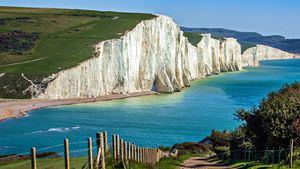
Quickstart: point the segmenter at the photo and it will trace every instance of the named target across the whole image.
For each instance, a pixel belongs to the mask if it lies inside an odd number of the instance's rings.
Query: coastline
[[[68,105],[84,103],[103,101],[107,101],[111,100],[122,99],[133,97],[136,97],[150,95],[159,94],[158,92],[152,91],[147,91],[143,92],[139,92],[122,94],[114,94],[105,96],[101,96],[94,98],[82,98],[66,99],[56,100],[34,99],[0,99],[0,122],[11,118],[18,118],[27,116],[27,113],[33,110],[39,109],[47,107],[57,106],[64,105]]]
[[[159,94],[159,92],[153,91],[145,91],[143,92],[138,92],[122,94],[115,94],[103,96],[101,96],[93,98],[81,98],[61,99],[57,100],[37,99],[6,99],[0,98],[0,122],[11,118],[15,118],[26,117],[28,112],[34,110],[43,108],[48,107],[66,105],[95,102],[102,101],[106,101],[119,99],[123,99],[132,97],[136,97],[150,95]],[[217,75],[221,75],[224,73],[239,73],[246,70],[246,69],[242,69],[238,71],[228,72],[224,72]],[[289,59],[300,59],[300,55],[295,55],[295,57]],[[195,79],[191,81],[194,82],[201,79]],[[208,76],[207,78],[211,77],[212,76]],[[276,60],[278,59],[273,59]]]

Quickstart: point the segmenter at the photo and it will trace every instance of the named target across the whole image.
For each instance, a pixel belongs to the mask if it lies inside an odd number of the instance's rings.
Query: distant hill
[[[220,28],[193,28],[181,27],[181,30],[185,32],[210,33],[214,36],[221,37],[232,37],[237,39],[241,43],[244,48],[244,50],[248,47],[252,46],[256,44],[261,44],[270,46],[286,51],[293,53],[300,53],[300,39],[287,39],[283,36],[280,35],[264,36],[258,33],[254,32],[242,32]]]

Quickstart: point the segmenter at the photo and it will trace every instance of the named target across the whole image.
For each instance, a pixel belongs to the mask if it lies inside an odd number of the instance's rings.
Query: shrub
[[[292,138],[299,142],[300,110],[300,83],[297,82],[290,85],[286,85],[281,89],[279,91],[270,93],[267,97],[261,101],[259,107],[254,107],[250,110],[246,110],[242,109],[236,112],[236,117],[241,120],[245,122],[242,126],[238,128],[235,132],[236,134],[238,132],[243,133],[242,138],[238,137],[242,135],[237,135],[236,138],[237,144],[241,146],[245,141],[247,141],[254,145],[258,149],[265,149],[267,146],[276,148],[283,147],[285,148],[289,146],[289,142]]]
[[[202,143],[188,142],[183,142],[185,143],[175,144],[172,149],[176,148],[179,152],[179,154],[194,153],[202,153],[210,151],[209,145],[201,144]]]
[[[36,33],[27,33],[22,31],[16,30],[17,31],[4,32],[0,33],[0,53],[11,53],[13,54],[25,52],[31,49],[35,44],[35,43],[39,38],[38,34]]]

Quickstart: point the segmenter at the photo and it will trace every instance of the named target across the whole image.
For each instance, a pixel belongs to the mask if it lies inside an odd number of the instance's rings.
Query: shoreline
[[[26,117],[28,112],[39,109],[48,107],[66,105],[95,102],[103,101],[107,101],[135,97],[151,95],[159,94],[158,92],[152,91],[147,91],[143,92],[138,92],[122,94],[114,94],[105,96],[101,96],[94,98],[80,98],[66,99],[56,100],[34,99],[1,99],[0,102],[0,122],[8,119]]]
[[[48,107],[66,105],[95,102],[103,101],[107,101],[135,97],[159,94],[158,92],[154,91],[146,91],[142,92],[137,92],[122,94],[115,94],[103,96],[101,96],[93,98],[81,98],[61,99],[57,100],[35,99],[4,99],[0,98],[0,122],[8,119],[15,118],[26,117],[28,112],[39,109]],[[221,72],[224,73],[239,73],[245,71],[245,69],[242,69],[238,71],[228,72]],[[289,59],[300,59],[300,55],[295,55],[295,57]],[[190,82],[193,82],[203,79],[203,78],[199,79],[195,79]],[[275,60],[279,60],[277,59],[272,59]],[[284,59],[279,59],[282,60],[286,60]],[[222,73],[218,74],[219,75]],[[210,77],[212,76],[207,76]]]

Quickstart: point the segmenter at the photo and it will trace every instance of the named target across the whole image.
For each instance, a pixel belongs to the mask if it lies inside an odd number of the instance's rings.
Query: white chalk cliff
[[[259,60],[267,59],[292,58],[291,54],[272,48],[260,45],[247,50],[244,55],[241,55],[241,48],[236,39],[231,38],[227,38],[220,40],[213,39],[209,34],[204,34],[202,40],[198,43],[197,47],[188,42],[187,38],[183,36],[178,25],[174,23],[170,17],[163,16],[159,16],[153,19],[142,21],[132,30],[128,32],[120,38],[99,42],[96,47],[97,56],[87,60],[72,68],[58,72],[53,79],[42,92],[38,93],[36,97],[41,98],[56,99],[94,97],[119,93],[126,93],[148,91],[152,90],[160,92],[169,92],[180,91],[185,87],[190,86],[190,81],[221,72],[239,70],[244,66],[256,66]]]
[[[293,54],[268,46],[262,45],[258,45],[255,47],[253,47],[246,50],[243,54],[243,66],[257,66],[261,60],[269,60],[284,59],[288,59],[297,57]]]

